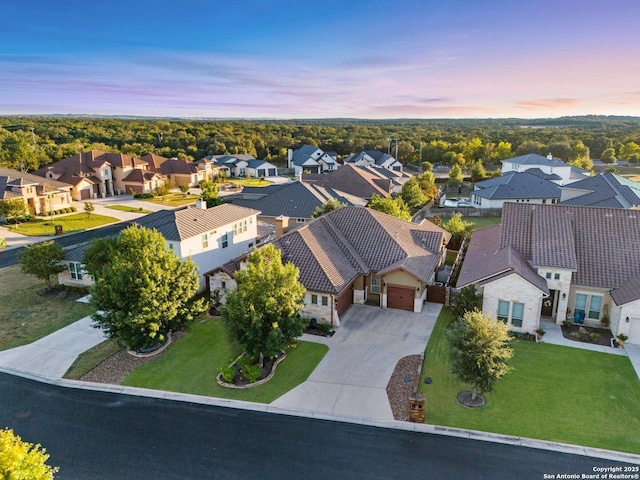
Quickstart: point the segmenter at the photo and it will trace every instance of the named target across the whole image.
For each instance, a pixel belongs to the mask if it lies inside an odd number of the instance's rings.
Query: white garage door
[[[640,317],[630,317],[630,323],[629,338],[628,342],[631,343],[640,345]]]

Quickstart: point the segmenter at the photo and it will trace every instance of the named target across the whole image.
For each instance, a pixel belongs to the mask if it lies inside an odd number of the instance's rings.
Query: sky
[[[0,114],[69,114],[228,118],[352,118],[375,119],[408,118],[533,118],[591,114],[640,116],[640,0],[340,0],[292,1],[270,0],[108,0],[32,0],[4,2],[0,6]]]

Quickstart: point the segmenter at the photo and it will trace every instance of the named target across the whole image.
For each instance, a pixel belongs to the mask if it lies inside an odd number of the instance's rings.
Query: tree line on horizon
[[[465,170],[477,163],[491,164],[518,155],[530,153],[548,154],[587,169],[592,168],[590,159],[597,158],[612,164],[617,157],[640,163],[640,117],[569,117],[562,119],[519,120],[515,119],[487,120],[319,120],[263,121],[176,120],[29,116],[25,117],[0,117],[0,166],[26,171],[31,171],[82,151],[97,150],[122,153],[140,157],[149,154],[195,160],[211,154],[235,154],[246,153],[279,165],[285,165],[288,148],[297,148],[306,144],[317,146],[326,151],[336,152],[341,158],[362,150],[373,149],[389,152],[405,164],[458,164]]]

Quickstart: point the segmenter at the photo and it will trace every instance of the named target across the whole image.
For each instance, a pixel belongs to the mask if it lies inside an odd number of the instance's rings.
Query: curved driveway
[[[393,421],[393,416],[386,393],[386,387],[398,361],[405,356],[423,353],[441,308],[439,304],[427,303],[421,314],[362,305],[351,306],[335,335],[329,339],[305,334],[304,340],[326,343],[331,349],[306,381],[273,402],[274,406],[323,414],[354,417],[384,421]]]

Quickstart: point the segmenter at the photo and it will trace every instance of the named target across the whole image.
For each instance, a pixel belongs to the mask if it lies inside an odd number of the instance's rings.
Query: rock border
[[[221,373],[216,374],[216,380],[219,385],[225,388],[236,389],[246,389],[258,386],[263,384],[270,380],[274,375],[278,364],[286,358],[287,354],[286,352],[282,352],[282,353],[274,362],[270,373],[264,378],[253,383],[245,385],[236,385],[231,383],[227,383],[222,377]],[[235,365],[245,354],[243,353],[234,360],[231,365]]]
[[[160,354],[170,346],[172,342],[171,332],[168,332],[166,336],[167,340],[162,346],[157,349],[147,353],[139,353],[133,350],[128,349],[126,350],[129,355],[139,358],[145,358],[154,356]]]

